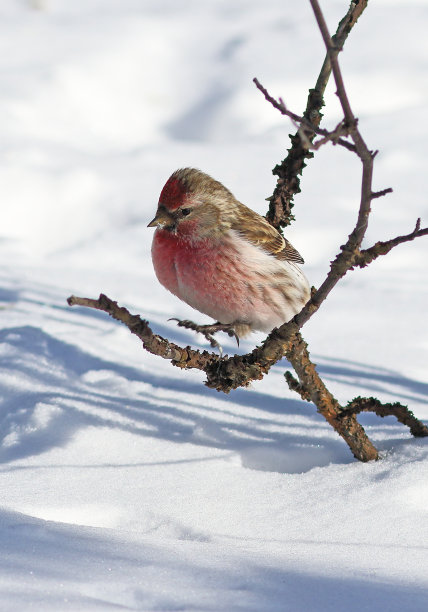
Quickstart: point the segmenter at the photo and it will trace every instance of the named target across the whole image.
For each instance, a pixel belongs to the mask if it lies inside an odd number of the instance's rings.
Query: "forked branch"
[[[355,265],[362,268],[366,266],[380,256],[385,255],[395,247],[406,242],[412,241],[416,238],[428,235],[428,228],[420,229],[421,219],[418,217],[414,230],[406,235],[398,236],[387,241],[378,241],[370,248],[361,250],[355,260]]]
[[[274,192],[269,199],[269,210],[266,217],[271,224],[278,229],[288,226],[295,219],[292,213],[294,196],[300,192],[300,177],[309,159],[313,158],[313,154],[303,142],[298,133],[291,137],[291,146],[286,157],[273,170],[273,174],[278,177]],[[316,82],[314,88],[310,89],[306,107],[303,116],[315,129],[319,126],[323,116],[321,111],[324,105],[324,94],[332,71],[330,54],[327,50],[326,55]],[[352,29],[367,6],[368,0],[351,1],[347,12],[338,25],[336,32],[332,38],[337,52],[341,51]],[[315,136],[315,132],[306,134],[307,139],[312,142]]]
[[[358,122],[352,111],[347,95],[337,57],[350,31],[367,4],[367,0],[352,1],[347,13],[340,23],[335,36],[331,39],[317,0],[310,0],[327,52],[315,89],[310,90],[305,114],[300,116],[288,110],[282,100],[276,102],[256,79],[256,85],[273,105],[299,125],[296,135],[292,136],[292,146],[286,159],[273,170],[279,177],[275,191],[270,201],[270,208],[267,218],[277,228],[287,225],[292,218],[291,208],[293,196],[300,191],[299,178],[307,160],[314,155],[310,149],[316,149],[328,142],[341,145],[358,155],[362,163],[360,203],[356,223],[346,242],[332,263],[327,277],[318,289],[313,289],[310,299],[301,311],[291,321],[272,331],[263,343],[248,354],[220,357],[215,354],[181,347],[154,333],[146,321],[128,311],[103,294],[96,300],[71,296],[67,303],[102,310],[123,323],[142,340],[145,349],[172,362],[175,366],[188,369],[193,368],[204,371],[207,376],[207,386],[227,393],[235,388],[248,385],[252,380],[261,379],[284,354],[296,370],[299,381],[287,372],[286,379],[291,389],[299,393],[303,399],[313,402],[319,411],[347,443],[356,458],[365,461],[378,458],[378,453],[355,417],[360,411],[372,411],[379,415],[394,414],[398,420],[409,427],[414,435],[428,436],[428,429],[406,407],[399,404],[382,404],[373,398],[357,398],[345,407],[341,406],[324,384],[310,358],[307,346],[300,334],[300,329],[318,309],[341,278],[355,267],[364,267],[381,255],[385,255],[394,247],[428,234],[428,228],[421,229],[420,219],[412,232],[384,242],[380,241],[368,249],[361,249],[362,241],[366,233],[372,200],[390,193],[390,188],[375,193],[372,188],[373,162],[375,155],[367,146],[359,131]],[[331,132],[319,128],[324,89],[332,71],[344,116],[342,120]],[[322,138],[313,145],[316,134]]]
[[[266,100],[271,103],[273,107],[280,111],[283,116],[288,116],[297,127],[298,131],[296,135],[303,141],[302,144],[308,150],[317,150],[323,144],[330,142],[341,145],[351,151],[355,152],[355,146],[351,143],[343,139],[342,136],[348,136],[348,130],[342,122],[332,131],[330,132],[311,123],[306,117],[298,115],[288,109],[282,99],[277,100],[271,96],[265,87],[261,84],[257,78],[254,78],[253,81],[258,89],[262,92]],[[315,134],[323,137],[317,144],[313,144],[312,141]]]

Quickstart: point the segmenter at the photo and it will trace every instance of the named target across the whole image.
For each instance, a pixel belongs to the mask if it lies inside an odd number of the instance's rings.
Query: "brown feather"
[[[197,198],[204,206],[199,212],[199,216],[204,216],[204,226],[208,229],[210,234],[221,233],[229,229],[233,229],[251,243],[258,246],[278,259],[303,264],[304,260],[295,248],[263,217],[237,200],[229,190],[221,183],[201,171],[191,168],[183,168],[175,172],[171,177],[180,180],[185,186],[187,191]],[[213,200],[216,206],[211,205]]]
[[[278,232],[266,219],[239,202],[235,202],[239,205],[235,208],[235,214],[234,219],[231,225],[231,229],[235,230],[251,243],[260,247],[278,259],[291,261],[297,263],[304,263],[303,259],[296,249],[284,238]]]

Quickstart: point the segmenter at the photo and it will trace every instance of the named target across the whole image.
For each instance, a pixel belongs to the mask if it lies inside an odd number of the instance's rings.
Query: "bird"
[[[155,273],[160,283],[173,294],[196,310],[216,320],[212,325],[199,325],[188,320],[178,321],[178,325],[203,333],[212,346],[220,346],[212,334],[222,330],[238,340],[255,331],[268,332],[290,320],[303,308],[310,296],[309,283],[299,266],[304,260],[295,248],[263,217],[242,203],[220,182],[196,168],[181,168],[172,173],[161,191],[155,217],[147,226],[156,228],[153,238],[151,253]]]

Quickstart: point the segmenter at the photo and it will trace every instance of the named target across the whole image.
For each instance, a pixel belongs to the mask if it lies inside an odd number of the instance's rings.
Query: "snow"
[[[69,294],[96,297],[101,291],[149,320],[155,331],[179,343],[206,348],[205,341],[167,321],[171,317],[205,319],[165,291],[156,280],[149,255],[153,229],[147,228],[165,180],[177,167],[197,166],[223,182],[241,200],[262,213],[275,183],[270,169],[283,158],[293,126],[270,107],[250,81],[254,76],[299,113],[319,69],[322,44],[308,2],[198,0],[0,0],[0,191],[2,195],[0,238],[0,607],[2,611],[184,610],[236,612],[426,610],[428,598],[428,440],[414,438],[392,418],[360,417],[369,435],[381,451],[383,460],[368,464],[356,463],[346,446],[311,405],[289,391],[282,376],[288,364],[278,363],[266,379],[226,396],[204,387],[202,372],[184,372],[145,352],[128,330],[104,314],[66,305]],[[341,402],[362,394],[407,404],[420,419],[428,420],[426,238],[401,246],[363,271],[350,272],[303,331],[320,373]],[[385,0],[370,4],[340,55],[350,96],[369,146],[380,150],[375,167],[375,190],[393,186],[394,194],[375,201],[366,244],[410,231],[419,216],[428,224],[426,189],[426,118],[428,47],[424,42],[428,10],[426,1]],[[360,169],[357,160],[337,147],[325,147],[306,168],[289,238],[306,259],[305,273],[316,286],[355,221]],[[328,88],[325,124],[333,127],[340,116],[333,85]],[[323,2],[331,29],[342,15],[348,2]],[[244,341],[240,353],[251,349],[263,336]],[[226,335],[222,345],[229,354],[237,349]]]

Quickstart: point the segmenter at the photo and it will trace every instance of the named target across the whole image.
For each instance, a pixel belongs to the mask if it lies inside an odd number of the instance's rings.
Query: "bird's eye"
[[[182,208],[181,211],[182,216],[188,216],[192,211],[192,209],[190,208]]]

